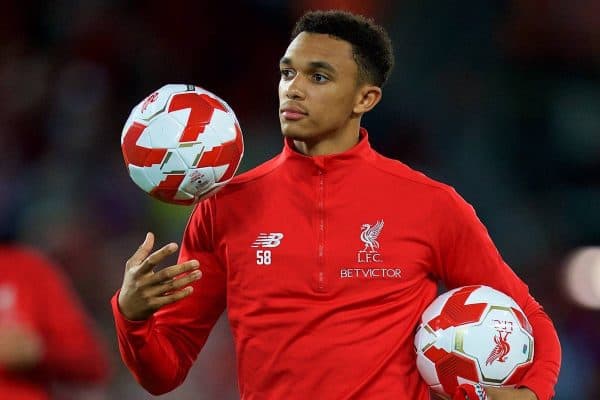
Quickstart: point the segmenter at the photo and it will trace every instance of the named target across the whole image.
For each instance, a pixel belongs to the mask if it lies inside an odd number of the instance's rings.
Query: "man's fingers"
[[[149,256],[144,259],[139,268],[137,272],[138,275],[141,275],[151,271],[157,265],[163,260],[167,257],[176,252],[178,248],[177,244],[173,243],[169,243],[153,253]]]
[[[148,232],[145,237],[144,242],[140,245],[136,251],[126,264],[127,268],[130,268],[139,264],[143,262],[143,260],[147,258],[151,251],[154,245],[154,236],[152,232]]]
[[[153,306],[155,309],[159,309],[165,305],[173,303],[182,299],[192,294],[193,292],[193,286],[188,286],[176,291],[168,295],[157,297],[153,300]]]
[[[169,280],[181,274],[198,268],[199,264],[197,260],[191,260],[166,268],[165,268],[158,272],[151,275],[147,282],[148,285],[152,285],[161,284],[165,281]]]
[[[201,278],[202,274],[200,270],[195,270],[190,273],[176,278],[165,281],[159,285],[154,286],[147,291],[148,295],[152,297],[157,296],[162,296],[169,295]]]

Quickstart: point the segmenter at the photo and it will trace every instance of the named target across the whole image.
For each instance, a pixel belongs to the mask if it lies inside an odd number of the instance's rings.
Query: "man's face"
[[[302,32],[289,45],[280,63],[281,76],[279,84],[279,113],[281,129],[284,136],[301,141],[315,141],[343,133],[352,115],[358,92],[357,78],[358,74],[358,67],[353,57],[351,44],[343,40],[337,39],[328,35]]]

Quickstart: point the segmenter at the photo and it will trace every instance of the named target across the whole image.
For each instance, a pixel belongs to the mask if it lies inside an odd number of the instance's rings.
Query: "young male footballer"
[[[393,63],[391,42],[383,29],[364,17],[337,11],[307,13],[296,23],[291,42],[280,60],[279,117],[285,145],[280,155],[235,179],[214,196],[198,204],[190,218],[181,245],[178,264],[154,273],[153,269],[178,248],[173,242],[152,253],[154,238],[151,233],[127,263],[122,287],[112,301],[122,358],[141,385],[154,394],[167,392],[181,384],[220,315],[226,308],[235,343],[240,395],[245,400],[317,399],[420,400],[430,399],[428,388],[417,371],[413,343],[415,328],[425,307],[436,297],[439,279],[449,288],[482,283],[510,295],[523,308],[533,328],[536,348],[533,365],[516,388],[488,389],[484,392],[476,385],[463,385],[455,395],[455,399],[551,399],[560,366],[560,347],[553,324],[524,284],[504,262],[472,208],[450,187],[428,178],[397,161],[383,157],[370,147],[368,133],[360,124],[362,116],[378,104]]]

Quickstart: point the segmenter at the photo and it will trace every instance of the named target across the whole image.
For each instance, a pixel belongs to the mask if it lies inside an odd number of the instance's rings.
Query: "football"
[[[440,295],[423,312],[420,323],[417,329],[414,343],[417,356],[417,367],[422,377],[432,390],[444,398],[451,397],[458,385],[465,383],[480,383],[485,386],[513,386],[521,380],[533,361],[534,349],[534,342],[531,328],[524,313],[512,298],[492,288],[481,285],[474,285],[457,288]]]
[[[229,182],[237,170],[243,155],[243,143],[242,132],[234,112],[228,104],[216,95],[197,86],[184,84],[168,84],[153,92],[133,108],[121,133],[121,147],[125,163],[130,177],[139,187],[155,198],[168,203],[184,205],[193,204],[213,194]]]

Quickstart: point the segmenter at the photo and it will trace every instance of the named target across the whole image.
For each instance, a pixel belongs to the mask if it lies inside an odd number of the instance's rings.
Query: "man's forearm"
[[[486,388],[487,395],[489,400],[538,400],[534,392],[526,388],[513,389],[511,388]]]

